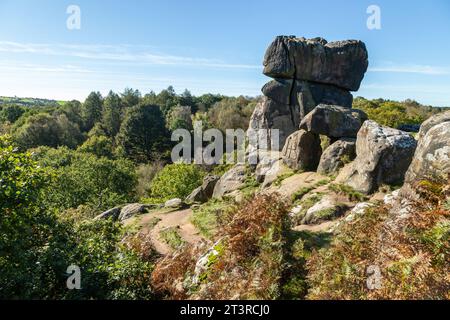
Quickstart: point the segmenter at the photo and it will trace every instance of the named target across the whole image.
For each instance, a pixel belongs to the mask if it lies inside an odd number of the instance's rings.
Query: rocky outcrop
[[[186,199],[187,204],[188,203],[195,203],[193,202],[202,203],[207,202],[213,195],[214,189],[216,185],[220,178],[221,177],[213,175],[209,175],[204,178],[202,185],[194,190]]]
[[[94,220],[102,220],[111,219],[114,221],[116,221],[117,220],[119,216],[121,211],[121,207],[117,207],[110,209],[95,217]]]
[[[180,208],[184,206],[185,205],[182,200],[178,198],[175,198],[173,199],[168,200],[164,203],[164,207],[167,208]]]
[[[352,187],[358,191],[368,194],[374,191],[383,184],[399,184],[403,183],[405,174],[412,160],[417,144],[414,138],[405,132],[387,127],[382,126],[373,121],[365,121],[357,136],[356,151],[357,156],[354,162],[344,168],[336,179],[339,182],[345,183]]]
[[[241,164],[237,164],[224,174],[218,181],[214,188],[213,195],[214,198],[221,198],[226,195],[232,193],[232,192],[240,189],[244,184],[246,177],[246,169],[245,165]]]
[[[120,214],[118,218],[119,221],[123,221],[137,215],[147,212],[148,206],[147,206],[143,204],[136,203],[132,203],[134,204],[129,204],[125,206],[121,209]]]
[[[365,44],[361,41],[353,40],[340,41],[328,43],[325,39],[321,38],[308,39],[291,36],[279,36],[272,43],[267,50],[264,59],[264,74],[273,78],[283,78],[303,80],[325,84],[329,84],[352,91],[357,91],[368,67],[368,55]]]
[[[264,97],[255,109],[251,119],[249,129],[256,130],[279,129],[279,144],[277,150],[281,150],[285,144],[287,137],[299,129],[299,124],[304,117],[320,104],[336,105],[346,108],[351,108],[353,97],[349,91],[358,89],[368,66],[367,53],[364,43],[352,40],[328,43],[322,38],[310,39],[280,36],[267,49],[264,60],[264,74],[275,79],[265,85],[262,89]],[[255,149],[259,146],[251,141],[249,147]],[[267,138],[270,142],[273,137],[269,134]]]
[[[446,111],[435,115],[429,118],[429,119],[422,123],[420,127],[419,133],[417,137],[418,140],[422,140],[428,132],[430,129],[439,124],[450,121],[450,111]]]
[[[284,163],[292,169],[296,170],[315,171],[319,163],[322,151],[320,137],[316,134],[303,130],[299,130],[288,137],[288,138],[282,152]]]
[[[411,186],[415,183],[423,179],[446,179],[450,172],[450,111],[432,117],[423,124],[420,130],[418,145],[412,162],[407,172],[405,180],[405,187]]]
[[[344,107],[329,105],[325,105],[321,104],[303,118],[302,122],[300,124],[300,129],[327,136],[331,138],[335,138],[348,137],[355,138],[362,125],[368,118],[366,114],[361,110],[344,108]]]
[[[336,173],[348,163],[352,161],[356,158],[356,139],[348,138],[343,138],[331,144],[328,148],[326,148],[321,157],[319,165],[317,171],[318,173],[327,175],[331,174]]]

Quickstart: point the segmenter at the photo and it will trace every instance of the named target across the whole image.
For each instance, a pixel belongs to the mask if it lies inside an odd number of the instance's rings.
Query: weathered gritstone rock
[[[276,170],[275,166],[279,164],[279,160],[281,160],[282,156],[280,152],[276,151],[270,152],[263,152],[260,156],[261,159],[256,167],[255,174],[257,183],[258,182],[259,183],[263,182],[268,172]]]
[[[353,97],[349,91],[358,89],[368,65],[366,48],[363,42],[352,40],[328,43],[323,38],[310,39],[282,36],[276,38],[267,50],[264,60],[264,74],[276,79],[269,82],[262,88],[264,98],[256,107],[250,121],[249,129],[255,130],[279,129],[279,143],[276,150],[281,150],[285,144],[287,137],[299,129],[299,124],[304,117],[320,104],[335,105],[350,109],[352,105]],[[250,140],[249,149],[251,150],[259,148],[258,143]],[[270,141],[274,138],[268,134],[266,145],[270,145]]]
[[[347,162],[353,161],[356,157],[356,139],[348,138],[342,138],[329,146],[323,153],[321,157],[317,172],[323,174],[332,174],[337,172],[344,167]]]
[[[280,104],[290,105],[294,109],[299,111],[301,119],[318,105],[323,104],[338,105],[348,108],[352,108],[353,97],[351,93],[347,91],[331,85],[322,84],[290,79],[276,79],[267,83],[262,89],[262,93],[267,97]],[[292,116],[297,116],[296,114]]]
[[[449,111],[443,112],[435,115],[429,118],[429,119],[422,123],[419,133],[417,137],[419,141],[424,138],[428,131],[435,126],[442,123],[450,121],[450,109]]]
[[[300,125],[300,129],[334,138],[339,138],[346,137],[355,138],[362,125],[368,118],[366,114],[361,110],[344,108],[344,107],[329,105],[323,105],[321,104],[303,118]]]
[[[288,136],[297,130],[300,122],[300,112],[298,107],[291,107],[290,105],[277,102],[267,97],[264,97],[261,102],[258,103],[250,119],[249,129],[254,131],[257,130],[279,129],[279,143],[277,151],[281,150]],[[270,131],[267,134],[267,139],[265,143],[266,148],[271,146],[272,137],[270,135]],[[250,149],[258,147],[258,142],[254,143],[250,139]]]
[[[214,190],[215,186],[221,177],[213,175],[208,175],[208,176],[204,178],[202,185],[194,190],[186,199],[187,204],[188,203],[197,202],[201,203],[206,202],[212,197]]]
[[[315,205],[308,209],[306,213],[301,222],[301,224],[315,224],[326,221],[330,221],[343,215],[348,208],[348,206],[340,203],[336,203],[336,201],[333,197],[329,196],[325,196],[318,202]]]
[[[237,164],[223,175],[216,184],[214,188],[213,197],[216,198],[221,198],[225,195],[229,194],[240,189],[244,184],[246,177],[246,169],[245,165]]]
[[[437,118],[444,119],[446,118],[441,115],[436,117],[435,119],[431,118],[428,123],[438,123],[426,131],[421,129],[422,135],[420,139],[412,162],[406,174],[405,181],[405,188],[423,179],[446,179],[450,172],[450,119],[447,121],[439,122]]]
[[[171,199],[165,202],[164,207],[167,208],[179,208],[183,206],[184,205],[182,200],[178,198],[173,198],[175,199]]]
[[[315,171],[319,163],[322,151],[321,146],[321,141],[319,136],[313,133],[303,130],[299,130],[288,137],[288,138],[282,152],[284,163],[294,170]]]
[[[135,204],[130,204],[125,206],[121,209],[119,217],[119,221],[123,221],[132,217],[146,212],[148,207],[149,206],[143,205],[145,204],[133,203]]]
[[[413,137],[402,131],[382,126],[373,121],[366,121],[358,133],[356,145],[356,152],[357,156],[353,163],[343,169],[335,181],[345,183],[352,187],[357,191],[368,194],[374,191],[383,184],[399,184],[403,183],[405,174],[412,160],[417,143]]]
[[[334,85],[341,88],[352,91],[357,91],[368,67],[368,54],[364,43],[356,40],[350,40],[327,43],[327,41],[321,38],[310,39],[300,38],[293,36],[278,36],[272,43],[267,50],[264,59],[264,74],[273,78],[280,78],[295,79]]]
[[[115,221],[117,220],[119,216],[121,211],[121,207],[116,207],[111,209],[110,209],[95,217],[94,220],[102,220],[111,219]]]

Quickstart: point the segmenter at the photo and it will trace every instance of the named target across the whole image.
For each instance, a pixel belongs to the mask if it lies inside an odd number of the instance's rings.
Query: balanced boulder
[[[316,170],[319,163],[322,151],[321,142],[319,135],[303,130],[299,130],[289,136],[282,151],[283,161],[292,169],[297,170],[312,171]]]
[[[356,139],[348,138],[343,138],[338,140],[325,149],[321,157],[317,172],[325,175],[332,174],[337,172],[348,163],[352,161],[356,158]]]
[[[383,184],[397,185],[403,183],[405,174],[412,160],[417,144],[415,139],[410,135],[402,131],[379,125],[375,122],[369,120],[364,123],[357,136],[356,149],[357,158],[351,164],[343,169],[335,181],[347,184],[360,192],[368,194],[374,191]]]
[[[303,80],[333,85],[351,91],[357,91],[368,67],[368,55],[366,47],[363,42],[355,40],[338,41],[329,43],[323,38],[308,39],[291,36],[279,36],[272,43],[267,50],[264,59],[264,74],[273,78],[283,78]]]
[[[366,114],[361,110],[344,108],[344,107],[329,105],[325,105],[321,104],[308,114],[303,119],[300,125],[300,129],[327,136],[333,138],[350,137],[355,138],[362,125],[368,118]]]

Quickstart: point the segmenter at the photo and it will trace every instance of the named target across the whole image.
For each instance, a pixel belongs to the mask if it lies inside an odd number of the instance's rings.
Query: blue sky
[[[0,95],[82,100],[94,89],[106,94],[109,90],[121,91],[126,87],[136,88],[145,93],[151,90],[158,91],[172,84],[178,93],[187,88],[195,94],[210,92],[232,95],[258,95],[263,84],[270,79],[262,75],[262,60],[266,48],[276,35],[293,35],[309,37],[321,36],[329,40],[360,39],[366,43],[369,53],[370,66],[359,92],[353,94],[370,98],[415,99],[422,103],[450,107],[450,0],[418,1],[395,0],[318,0],[314,1],[232,0],[223,1],[207,0],[71,0],[0,0]],[[366,25],[368,5],[377,4],[381,9],[381,30],[369,30]],[[81,8],[81,30],[67,30],[67,7],[73,4]]]

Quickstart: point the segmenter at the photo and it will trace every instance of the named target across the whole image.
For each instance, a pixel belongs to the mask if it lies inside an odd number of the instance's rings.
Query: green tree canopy
[[[139,162],[144,162],[153,158],[158,154],[160,154],[167,148],[168,138],[168,133],[165,124],[165,120],[159,107],[155,105],[150,105],[143,103],[128,110],[120,129],[117,139],[117,144],[124,156]]]

